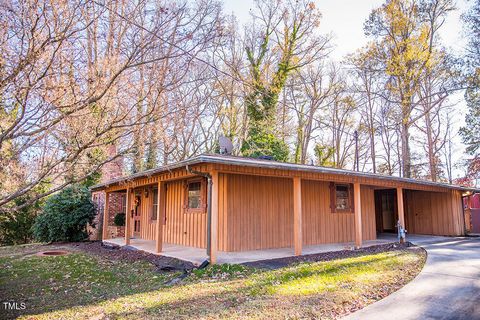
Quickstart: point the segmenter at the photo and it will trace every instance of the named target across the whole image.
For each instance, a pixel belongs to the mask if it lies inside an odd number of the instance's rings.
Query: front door
[[[433,232],[432,222],[431,215],[431,201],[428,193],[424,192],[412,192],[412,202],[415,203],[413,214],[414,222],[414,226],[415,228],[414,233],[419,234],[432,234]]]
[[[375,202],[376,220],[377,232],[381,233],[384,232],[396,232],[397,212],[396,205],[396,191],[389,189],[382,190],[375,190]]]
[[[140,226],[141,210],[141,195],[139,194],[135,194],[135,206],[133,212],[132,210],[133,220],[133,228],[134,232],[133,233],[135,238],[139,238],[140,236],[140,232],[141,224]]]

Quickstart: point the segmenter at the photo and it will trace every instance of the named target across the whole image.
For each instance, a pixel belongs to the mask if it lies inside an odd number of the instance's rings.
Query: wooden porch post
[[[163,237],[163,224],[165,212],[166,204],[166,187],[165,189],[166,183],[163,181],[159,181],[158,184],[157,216],[156,235],[156,253],[162,253]]]
[[[108,237],[108,230],[109,206],[109,192],[105,191],[105,198],[103,214],[102,236],[102,240],[106,240]]]
[[[405,224],[404,207],[403,190],[401,187],[397,187],[396,192],[397,192],[397,196],[398,216],[400,224],[404,230],[405,228]],[[401,242],[404,242],[404,238],[400,239]]]
[[[217,259],[218,241],[218,222],[219,210],[218,206],[219,200],[219,193],[218,172],[214,170],[211,174],[212,184],[211,207],[211,229],[210,240],[211,238],[210,247],[210,264],[216,264]]]
[[[361,206],[361,200],[360,183],[356,182],[355,184],[354,182],[354,208],[355,214],[354,212],[355,230],[355,248],[357,249],[361,248],[362,244],[362,227]]]
[[[131,206],[130,188],[127,188],[126,196],[125,217],[125,245],[129,245],[130,243],[130,210]]]
[[[294,217],[294,252],[296,256],[302,255],[302,215],[301,182],[301,177],[293,177],[293,195]]]

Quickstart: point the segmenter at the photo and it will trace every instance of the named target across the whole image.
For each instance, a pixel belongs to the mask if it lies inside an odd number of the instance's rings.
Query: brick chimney
[[[119,177],[123,176],[123,169],[124,161],[123,156],[118,156],[118,157],[106,164],[102,168],[102,175],[101,182],[106,182]],[[115,144],[107,145],[107,152],[108,158],[114,158],[117,154],[117,148]]]

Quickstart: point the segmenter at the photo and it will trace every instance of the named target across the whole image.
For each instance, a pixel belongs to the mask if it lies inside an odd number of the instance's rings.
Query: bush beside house
[[[81,241],[88,238],[87,225],[92,224],[95,214],[95,206],[91,199],[90,193],[87,187],[75,185],[66,188],[48,199],[45,204],[42,214],[37,217],[34,224],[33,229],[34,236],[36,240],[44,242],[73,241]]]

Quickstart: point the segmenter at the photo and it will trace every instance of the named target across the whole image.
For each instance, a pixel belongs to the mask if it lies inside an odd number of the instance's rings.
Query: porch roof
[[[93,186],[91,190],[100,190],[112,185],[133,180],[140,178],[149,177],[161,173],[188,166],[200,164],[219,164],[262,168],[288,170],[294,171],[322,173],[343,176],[361,177],[382,180],[403,182],[421,185],[434,186],[473,192],[480,192],[479,188],[466,187],[462,186],[438,182],[393,176],[373,173],[326,167],[300,164],[253,158],[228,155],[212,154],[202,154],[192,158],[130,175],[118,178]]]

